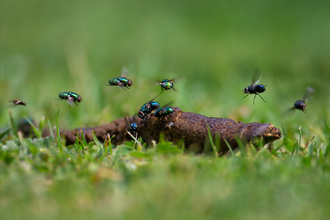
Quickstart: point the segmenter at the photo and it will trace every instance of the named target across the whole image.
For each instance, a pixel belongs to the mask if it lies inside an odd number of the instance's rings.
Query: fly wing
[[[9,108],[16,107],[18,105],[12,104],[6,106]]]
[[[130,73],[130,72],[124,65],[122,69],[121,77],[125,77],[129,75]]]
[[[295,109],[295,107],[290,107],[292,108],[285,109],[282,113],[283,117],[284,116],[292,115]]]
[[[256,85],[260,82],[261,78],[260,73],[260,69],[256,69],[252,82],[252,84],[250,85],[255,86]]]
[[[261,75],[257,81],[255,77],[253,80],[252,86],[254,86],[258,84],[261,80]]]
[[[311,87],[307,87],[305,94],[303,98],[303,101],[310,101],[308,100],[312,99],[312,95],[311,95],[314,91],[315,90]]]
[[[11,100],[7,101],[10,102],[14,104],[15,106],[18,102],[19,103],[20,100],[16,99],[17,100]]]
[[[146,80],[148,84],[160,85],[162,82],[162,80],[154,79],[148,79]]]
[[[75,103],[75,102],[72,96],[69,96],[67,99],[67,103],[71,106],[69,107],[73,107]]]
[[[174,82],[178,79],[183,78],[183,76],[178,76],[180,77],[176,77],[169,80],[170,82]]]
[[[167,107],[173,103],[173,101],[172,101],[168,103],[163,106],[163,107]]]

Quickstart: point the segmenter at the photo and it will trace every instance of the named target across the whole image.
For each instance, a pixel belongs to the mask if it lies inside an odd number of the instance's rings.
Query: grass
[[[301,147],[292,150],[285,146],[271,151],[263,149],[257,152],[252,146],[243,151],[235,151],[230,155],[218,158],[210,155],[187,155],[171,143],[162,141],[153,148],[139,150],[133,141],[120,146],[111,152],[107,146],[98,142],[87,144],[82,141],[66,148],[60,153],[58,145],[53,137],[43,139],[14,139],[1,146],[0,155],[0,193],[0,210],[4,219],[21,218],[53,219],[78,217],[84,219],[94,218],[101,219],[110,216],[117,219],[135,218],[186,219],[213,219],[220,215],[225,218],[251,218],[289,219],[296,217],[303,219],[320,219],[330,213],[327,208],[329,199],[327,195],[330,166],[328,148],[312,142],[307,148]]]
[[[329,82],[330,34],[328,26],[330,2],[321,0],[316,2],[302,1],[210,1],[203,3],[196,1],[102,1],[84,1],[2,0],[0,10],[0,158],[0,207],[1,219],[92,219],[114,218],[119,219],[213,219],[218,218],[243,219],[322,219],[329,214],[329,157],[330,129]],[[210,154],[192,155],[184,153],[181,148],[163,140],[147,149],[140,140],[115,147],[107,143],[86,143],[84,137],[71,146],[65,148],[59,136],[40,138],[45,122],[52,131],[103,124],[121,117],[135,114],[143,104],[159,94],[160,88],[152,85],[158,80],[183,76],[174,83],[178,92],[168,91],[157,98],[162,105],[171,101],[183,110],[216,117],[226,117],[245,122],[258,122],[272,123],[282,131],[284,138],[275,142],[270,152],[268,146],[259,147],[240,145],[240,149],[230,152],[227,156],[217,157],[216,151],[218,140],[211,142]],[[261,83],[268,86],[262,96],[268,103],[257,98],[254,106],[251,95],[243,100],[243,88],[250,84],[256,67],[261,70]],[[123,66],[128,67],[134,86],[126,92],[119,88],[104,86],[110,78],[118,76]],[[306,113],[283,114],[296,100],[301,99],[308,85],[315,89],[314,97],[307,105]],[[17,123],[25,117],[38,123],[33,129],[35,138],[24,138],[17,131]],[[82,102],[76,107],[69,108],[66,102],[55,100],[61,91],[73,91],[82,96]],[[21,99],[28,105],[8,109],[8,100]]]

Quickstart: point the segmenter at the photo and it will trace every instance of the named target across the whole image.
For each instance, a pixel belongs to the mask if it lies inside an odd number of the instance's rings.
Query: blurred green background
[[[171,90],[164,93],[158,98],[162,105],[172,101],[184,111],[189,111],[215,117],[228,117],[245,122],[258,121],[272,123],[278,126],[286,123],[292,125],[307,125],[319,122],[321,113],[329,112],[330,46],[330,1],[263,1],[259,0],[245,1],[199,1],[183,0],[153,1],[149,0],[131,1],[92,1],[0,0],[0,103],[0,125],[5,126],[9,123],[8,111],[9,99],[21,99],[29,104],[25,107],[20,106],[10,109],[15,117],[29,116],[38,120],[43,115],[55,124],[56,112],[60,108],[61,120],[61,127],[69,129],[81,126],[93,126],[106,123],[123,116],[136,114],[140,106],[160,93],[160,87],[155,86],[155,81],[165,78],[183,77],[175,82],[178,93]],[[258,96],[253,106],[253,95],[243,99],[243,88],[250,85],[257,67],[261,70],[262,84],[267,85],[267,91],[261,95],[268,103],[264,103]],[[307,85],[315,88],[314,99],[309,102],[306,114],[299,112],[283,117],[283,113],[298,99],[302,99]],[[127,77],[133,80],[134,86],[127,92],[118,87],[109,87],[105,85],[109,79],[120,75],[123,65],[132,73]],[[69,108],[67,102],[55,100],[61,91],[73,91],[81,95],[83,100],[79,107]]]

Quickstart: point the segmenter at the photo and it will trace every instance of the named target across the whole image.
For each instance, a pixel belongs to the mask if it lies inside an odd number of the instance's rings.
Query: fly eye
[[[144,117],[144,113],[141,111],[139,111],[138,114],[139,117]]]
[[[81,100],[81,97],[78,97],[77,101],[80,102],[81,102],[82,98]]]

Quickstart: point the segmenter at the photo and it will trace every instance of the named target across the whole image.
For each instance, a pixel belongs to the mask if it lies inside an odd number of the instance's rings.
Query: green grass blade
[[[51,120],[47,119],[47,122],[49,130],[51,137],[55,138],[54,137],[54,135],[52,127],[50,123],[50,121]]]
[[[104,142],[104,155],[105,157],[108,153],[108,149],[109,147],[107,137]],[[110,144],[111,146],[111,143]]]
[[[208,124],[207,123],[207,127],[209,139],[213,150],[214,155],[217,159],[218,155],[218,154],[216,146],[214,144],[211,133],[210,129]]]
[[[230,145],[226,139],[224,139],[224,141],[228,147],[233,157],[234,156],[235,158],[235,155]]]
[[[242,155],[244,155],[246,153],[246,149],[243,144],[241,138],[237,135],[235,135],[235,138],[237,142],[240,149]]]
[[[134,141],[134,146],[133,146],[134,148],[135,144],[137,144],[136,149],[137,151],[141,152],[142,150],[142,146],[140,142],[135,138],[137,137],[134,137],[128,130],[127,132]]]
[[[43,115],[39,123],[39,129],[38,129],[41,135],[42,135],[42,131],[44,127],[45,123],[45,116]]]
[[[11,128],[8,128],[6,129],[2,132],[0,134],[0,140],[7,134],[10,132]]]
[[[101,162],[102,162],[105,156],[106,152],[104,150],[103,146],[99,141],[94,132],[94,130],[92,133],[94,142],[97,146],[99,148],[98,153],[96,157],[97,160]]]
[[[107,134],[108,140],[107,139],[109,147],[110,154],[111,156],[113,152],[112,151],[112,145],[111,140],[114,136],[111,138],[110,137],[109,133]]]
[[[57,123],[57,129],[56,127],[57,131],[57,143],[60,155],[62,156],[63,151],[61,141],[61,139],[59,125],[59,114],[60,110],[58,110],[57,115],[57,121],[56,125]]]
[[[81,141],[84,146],[87,146],[88,144],[85,138],[85,136],[82,130],[80,130],[81,134]]]
[[[300,154],[299,153],[299,151],[301,144],[301,126],[299,126],[299,139],[296,151],[296,155]]]
[[[41,138],[42,137],[42,133],[41,132],[33,123],[28,117],[24,116],[24,117],[31,126],[31,127],[37,138]]]
[[[315,148],[317,143],[316,141],[314,145],[312,144],[310,144],[307,148],[307,155],[308,157],[312,157],[313,156],[313,152],[314,146]]]
[[[9,111],[10,122],[12,129],[13,135],[16,137],[18,137],[16,124],[15,123],[14,119],[10,110]]]
[[[102,150],[103,150],[103,146],[102,145],[99,141],[94,132],[95,131],[92,131],[93,139],[96,145]]]

